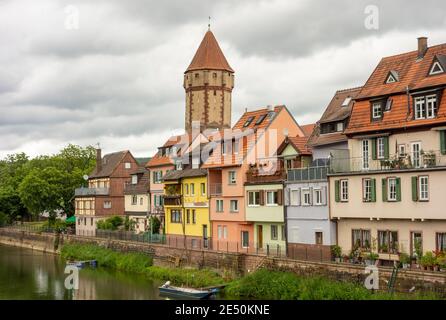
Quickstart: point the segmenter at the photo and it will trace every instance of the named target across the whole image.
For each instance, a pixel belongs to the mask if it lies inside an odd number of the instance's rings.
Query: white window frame
[[[412,165],[416,168],[420,168],[421,166],[421,151],[422,147],[421,146],[421,142],[412,142],[411,145],[411,157]],[[415,146],[419,146],[417,148],[419,149],[415,150]]]
[[[278,206],[278,196],[278,192],[274,190],[269,190],[265,192],[266,200],[266,205],[269,206]],[[273,199],[269,199],[269,195],[272,194],[272,198]],[[274,198],[276,198],[277,200],[275,203],[274,200],[275,202]],[[272,202],[270,202],[270,200],[274,201]],[[276,196],[273,195],[276,194]]]
[[[443,67],[441,65],[438,61],[435,61],[431,68],[429,75],[434,75],[444,73]],[[438,71],[434,71],[434,70],[436,66],[438,66],[440,70]]]
[[[190,194],[191,196],[195,196],[195,185],[194,183],[190,183]]]
[[[112,202],[110,201],[104,201],[103,204],[103,208],[106,209],[111,209],[112,207]]]
[[[302,188],[301,191],[302,202],[302,206],[310,206],[311,204],[311,193],[309,188]]]
[[[271,231],[270,229],[271,235],[271,240],[278,240],[279,238],[278,232],[279,233],[278,225],[273,224],[269,227],[271,227]],[[275,232],[275,237],[273,237],[273,235]],[[274,233],[273,230],[273,229],[275,229]]]
[[[407,154],[406,149],[406,145],[404,144],[399,144],[398,147],[398,156],[401,158],[406,157]]]
[[[421,119],[425,119],[426,117],[426,104],[425,97],[423,96],[421,97],[417,97],[415,98],[414,107],[415,118],[416,120]]]
[[[368,170],[370,166],[370,160],[369,162],[370,154],[370,143],[368,139],[365,139],[361,141],[362,159],[362,169],[364,170]]]
[[[237,183],[236,175],[236,171],[228,171],[228,184],[233,185]]]
[[[338,122],[336,125],[336,131],[338,132],[342,132],[344,129],[344,123],[342,122]]]
[[[134,185],[136,185],[138,183],[138,179],[137,175],[132,175],[132,179],[131,183]]]
[[[137,195],[132,195],[132,199],[131,204],[133,205],[137,205],[138,201],[138,199]]]
[[[217,228],[218,238],[219,240],[223,239],[222,234],[223,236],[223,227],[222,225],[218,225]]]
[[[431,119],[436,117],[437,105],[437,96],[435,95],[430,95],[426,96],[426,118]]]
[[[297,189],[291,189],[290,192],[290,205],[293,206],[298,206],[300,202],[299,200],[300,195],[299,194],[299,190]]]
[[[397,179],[395,178],[388,178],[387,181],[387,200],[391,202],[393,201],[397,201],[397,191],[396,187],[397,183]]]
[[[260,191],[248,191],[248,207],[256,207],[260,206]],[[256,194],[258,194],[257,203],[256,200]],[[252,200],[254,201],[251,201]]]
[[[230,212],[235,213],[239,212],[238,200],[234,199],[233,199],[231,200],[230,201]],[[235,204],[235,207],[232,205]]]
[[[363,179],[363,198],[365,202],[370,202],[371,200],[372,190],[371,183],[371,179],[367,178],[365,179]]]
[[[177,160],[175,164],[176,168],[177,172],[178,171],[182,170],[182,162],[181,160]]]
[[[384,143],[384,139],[383,137],[379,137],[376,142],[377,144],[376,148],[377,154],[377,158],[380,159],[384,159],[385,152]]]
[[[323,204],[322,197],[322,188],[314,188],[313,191],[314,189],[313,205],[320,206]]]
[[[242,230],[241,233],[241,244],[243,248],[249,248],[249,235],[249,231]],[[247,234],[248,244],[247,246],[245,246],[244,239],[244,234]]]
[[[427,176],[420,176],[418,180],[418,185],[420,198],[418,199],[421,201],[429,201],[429,177]],[[425,187],[425,191],[424,189]]]
[[[223,199],[216,199],[216,212],[223,212],[224,210],[224,204]]]
[[[348,191],[349,186],[348,185],[348,180],[344,179],[342,180],[340,180],[340,198],[341,202],[347,202],[349,197]]]
[[[204,183],[200,183],[200,187],[201,195],[204,196],[206,195],[206,184]]]
[[[189,195],[189,184],[185,183],[187,184],[184,184],[184,185],[185,191],[184,189],[185,195]]]
[[[375,102],[373,103],[372,104],[372,118],[375,119],[381,119],[382,115],[382,111],[381,104],[380,102]]]
[[[125,162],[124,167],[125,165],[125,169],[131,169],[131,163],[129,162]]]

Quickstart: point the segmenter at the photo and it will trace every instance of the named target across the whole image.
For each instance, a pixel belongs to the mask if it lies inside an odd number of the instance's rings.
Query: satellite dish
[[[83,178],[86,182],[89,178],[88,175],[84,175]]]

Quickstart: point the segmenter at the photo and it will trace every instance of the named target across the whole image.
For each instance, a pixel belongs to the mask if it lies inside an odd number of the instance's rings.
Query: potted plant
[[[421,256],[420,263],[424,270],[433,270],[433,268],[436,263],[436,259],[433,253],[434,252],[428,251],[430,252],[426,252],[422,257]]]
[[[337,263],[340,263],[341,261],[342,253],[342,249],[341,247],[337,245],[333,245],[331,248],[332,255]]]
[[[411,259],[409,255],[403,252],[401,253],[400,254],[399,259],[402,265],[403,269],[408,269],[410,266]]]
[[[439,267],[439,271],[446,271],[446,253],[444,252],[439,252],[436,257],[437,263]]]
[[[434,151],[432,151],[424,152],[422,149],[421,153],[423,156],[423,160],[425,167],[430,167],[435,166],[436,162],[436,155]]]
[[[378,254],[373,252],[370,252],[365,255],[365,264],[368,265],[374,265],[376,261],[377,260],[379,259],[379,255]]]

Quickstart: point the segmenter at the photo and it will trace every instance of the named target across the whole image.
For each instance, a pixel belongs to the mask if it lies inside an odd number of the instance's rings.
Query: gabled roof
[[[171,171],[167,173],[163,176],[163,180],[166,181],[174,181],[183,178],[201,177],[207,175],[207,170],[201,169],[185,169],[183,170],[177,170]]]
[[[374,131],[423,126],[446,123],[446,99],[437,100],[437,117],[430,119],[421,119],[415,120],[413,114],[413,97],[409,96],[408,102],[407,87],[410,94],[423,91],[430,90],[434,93],[437,93],[440,98],[446,84],[446,73],[441,73],[433,75],[429,74],[435,61],[441,61],[446,54],[446,43],[428,48],[423,58],[419,60],[417,51],[414,51],[394,56],[383,58],[374,71],[361,91],[354,106],[347,129],[345,131],[346,134],[362,133]],[[393,103],[390,111],[383,112],[381,120],[376,121],[372,121],[371,114],[370,99],[380,99],[384,102],[390,95]],[[397,70],[399,74],[399,82],[388,84],[384,83],[384,77],[388,74],[389,70]]]
[[[436,56],[446,55],[446,44],[443,44],[435,46],[429,47],[422,60],[418,59],[418,51],[413,51],[401,54],[383,58],[375,69],[357,97],[357,100],[404,92],[408,86],[410,90],[421,89],[443,84],[446,84],[446,73],[432,76],[429,76],[429,72],[434,60]],[[398,73],[399,78],[398,82],[387,84],[385,82],[388,75],[392,70]]]
[[[185,72],[196,70],[222,70],[231,72],[235,72],[230,66],[225,57],[215,37],[212,32],[208,30],[205,35],[189,66]]]
[[[102,164],[101,169],[99,172],[97,169],[97,165],[95,168],[91,174],[90,173],[89,178],[103,178],[110,177],[116,168],[121,162],[129,151],[127,149],[126,151],[122,151],[108,154],[103,157],[102,160]]]
[[[320,134],[320,124],[332,122],[342,121],[346,119],[350,116],[355,100],[361,89],[361,87],[346,89],[337,91],[328,105],[317,125],[315,126],[313,131],[308,140],[307,144],[311,146],[319,146],[337,143],[347,141],[347,137],[342,132],[338,132],[326,134]],[[343,104],[347,98],[351,98],[347,106],[343,106]]]
[[[309,137],[300,137],[296,136],[298,137],[289,137],[284,140],[281,145],[278,149],[277,154],[281,154],[285,149],[288,145],[292,145],[297,152],[301,155],[312,155],[312,149],[307,144]]]

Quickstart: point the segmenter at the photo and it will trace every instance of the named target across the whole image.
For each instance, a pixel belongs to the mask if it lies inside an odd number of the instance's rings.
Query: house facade
[[[169,172],[163,179],[165,184],[164,203],[166,218],[165,230],[168,238],[168,242],[177,246],[185,246],[189,248],[209,248],[209,239],[211,234],[209,216],[209,208],[207,184],[207,171],[202,169],[197,169],[188,168]]]
[[[446,44],[428,47],[426,38],[418,38],[418,50],[382,59],[356,98],[350,121],[345,133],[348,137],[349,158],[333,159],[333,172],[329,177],[331,218],[337,220],[338,230],[338,243],[346,254],[353,249],[378,253],[382,262],[397,260],[402,251],[415,257],[427,251],[446,250],[446,216],[445,212],[446,198],[441,194],[446,175],[446,100],[442,97],[446,86]]]
[[[96,233],[96,223],[100,220],[113,216],[124,216],[125,209],[124,190],[127,184],[131,182],[131,175],[137,172],[139,165],[135,159],[129,151],[124,151],[108,154],[103,157],[101,155],[101,150],[97,148],[97,153],[96,166],[93,172],[88,177],[88,186],[76,189],[75,196],[76,234],[81,235],[94,236]]]
[[[149,226],[150,210],[150,193],[149,189],[150,183],[149,181],[150,177],[149,172],[145,167],[140,167],[135,173],[131,175],[131,181],[124,190],[125,200],[125,214],[134,225],[133,226],[135,233],[143,233],[148,230]]]

